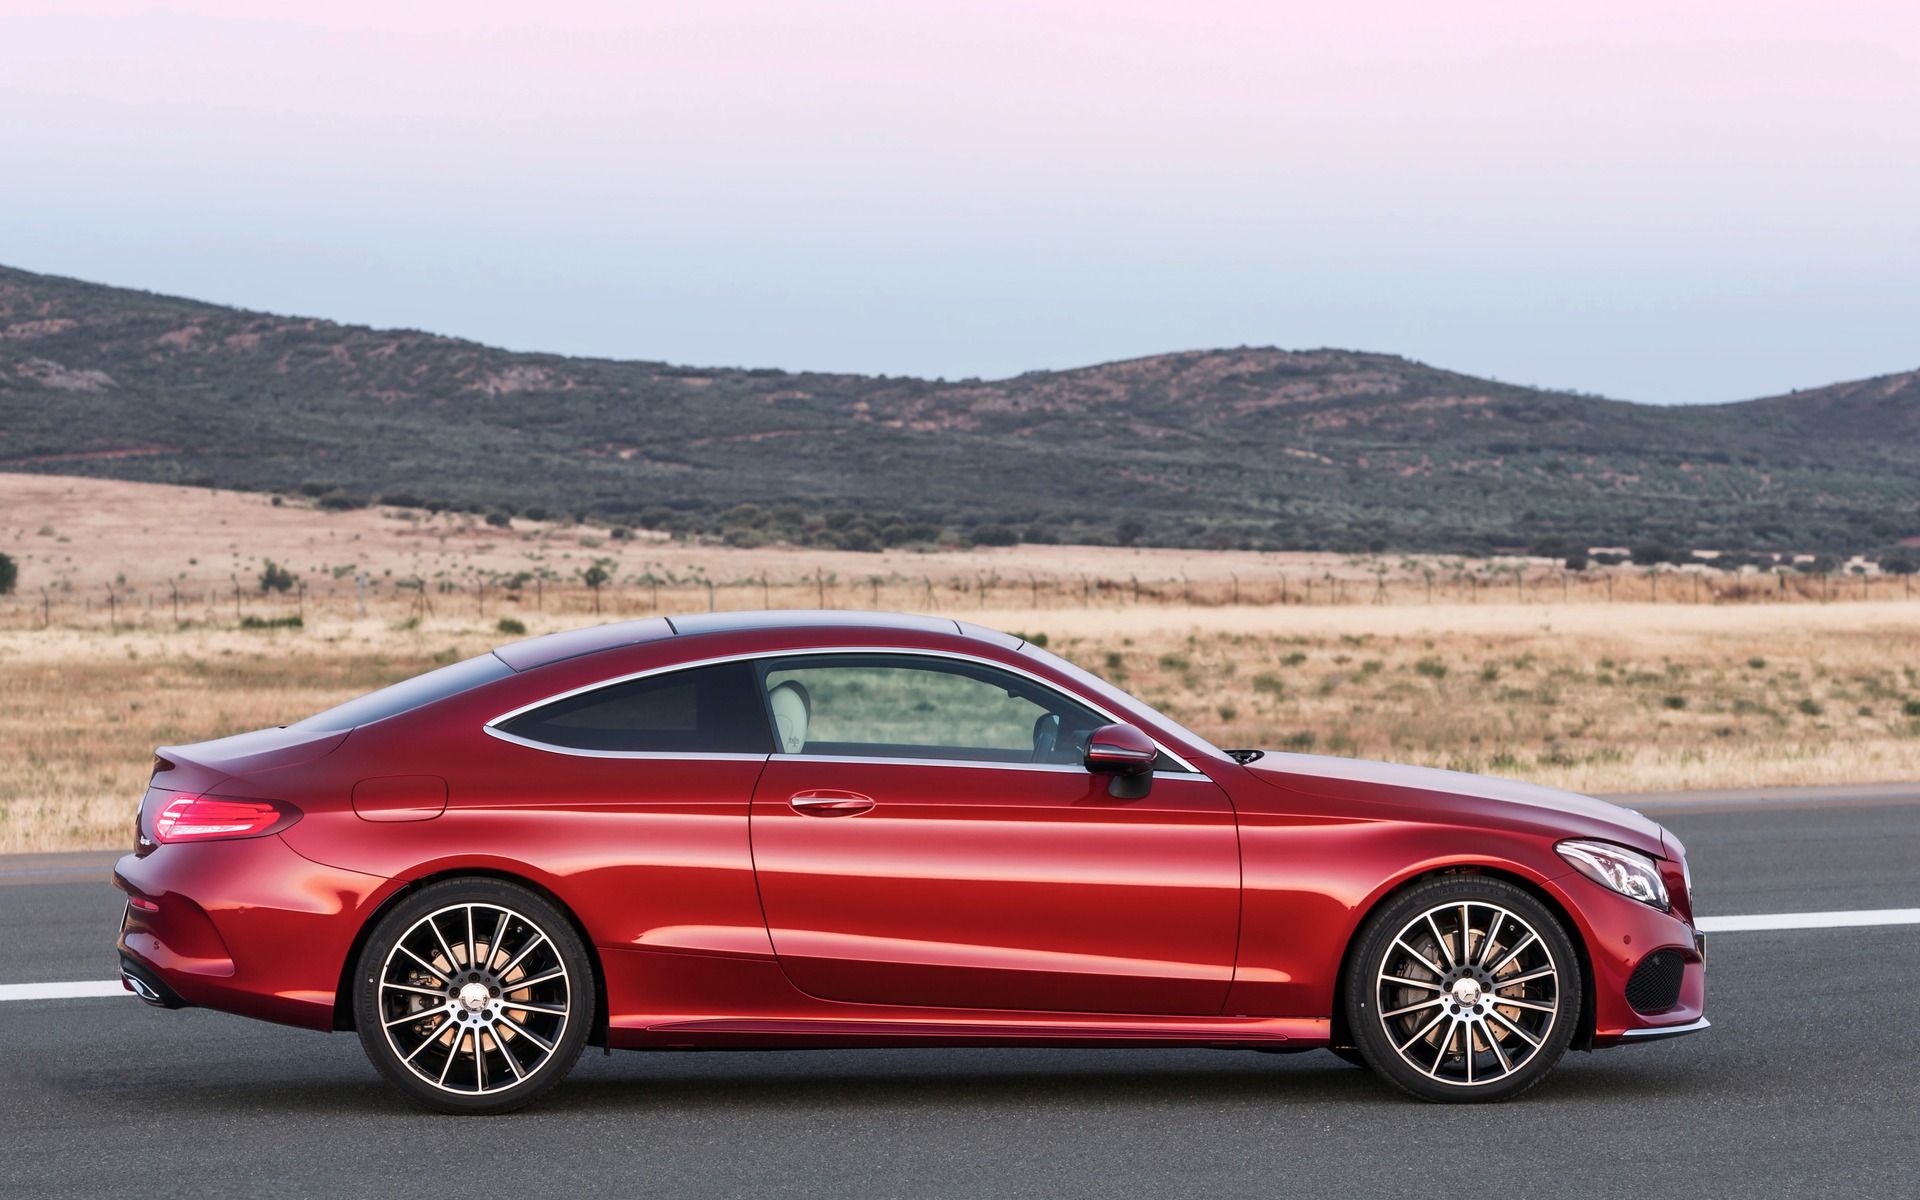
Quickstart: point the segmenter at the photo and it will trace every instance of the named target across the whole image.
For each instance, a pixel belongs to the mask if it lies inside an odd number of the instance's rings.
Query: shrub
[[[1573,548],[1567,538],[1559,535],[1543,535],[1532,540],[1528,546],[1528,555],[1533,557],[1556,558],[1565,556],[1572,552]]]
[[[487,525],[502,528],[512,528],[512,516],[504,510],[496,509],[486,514],[485,521]]]
[[[1630,556],[1635,565],[1650,566],[1676,561],[1675,552],[1662,542],[1655,540],[1637,544],[1630,549]],[[1684,561],[1685,555],[1679,557],[1679,561]]]
[[[1903,700],[1902,708],[1903,714],[1909,717],[1920,717],[1920,699],[1910,699]]]
[[[1663,703],[1666,708],[1673,710],[1678,710],[1686,708],[1688,703],[1688,698],[1681,695],[1669,695],[1663,698]]]
[[[1821,705],[1809,697],[1800,700],[1796,706],[1797,710],[1805,715],[1814,716],[1821,715],[1824,711]]]
[[[972,540],[977,545],[1000,546],[1012,546],[1019,542],[1019,534],[1010,527],[1000,524],[984,524],[975,527],[972,532]]]
[[[364,497],[342,491],[334,491],[320,497],[317,502],[319,507],[333,511],[343,511],[366,507],[366,501]]]
[[[291,572],[270,559],[266,559],[259,579],[260,590],[263,594],[271,591],[284,593],[292,589],[297,581]]]
[[[303,618],[299,615],[265,618],[249,615],[242,618],[239,626],[243,629],[254,630],[279,628],[300,629],[304,627]]]
[[[1115,539],[1117,544],[1124,547],[1131,547],[1146,533],[1146,527],[1139,519],[1128,517],[1118,522],[1115,528]]]
[[[1437,680],[1446,677],[1449,668],[1437,657],[1429,656],[1419,660],[1414,664],[1414,668],[1417,673]]]
[[[1578,572],[1586,570],[1590,564],[1590,557],[1586,550],[1574,550],[1564,557],[1563,566],[1566,570]]]
[[[510,617],[501,617],[496,624],[496,630],[499,634],[514,636],[525,636],[528,631],[526,625],[520,620]]]
[[[13,593],[18,583],[18,563],[12,556],[0,552],[0,595]]]
[[[1286,689],[1285,681],[1275,673],[1258,673],[1251,682],[1254,691],[1267,694],[1276,698],[1284,697]]]
[[[622,525],[616,525],[609,532],[610,536],[614,541],[624,542],[634,540],[635,532],[630,526]]]

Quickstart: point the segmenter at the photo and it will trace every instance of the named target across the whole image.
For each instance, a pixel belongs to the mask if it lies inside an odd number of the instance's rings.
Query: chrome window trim
[[[508,743],[538,750],[578,757],[610,759],[677,760],[698,761],[745,761],[764,762],[770,755],[758,753],[681,751],[617,751],[558,746],[540,742],[500,730],[490,723],[482,728],[487,735]]]
[[[485,733],[507,742],[552,753],[583,757],[649,759],[698,759],[719,760],[779,758],[784,761],[871,762],[1029,769],[1058,767],[1082,772],[1086,768],[1069,764],[1002,763],[968,760],[868,758],[858,756],[712,753],[652,751],[598,751],[548,745],[505,732],[500,725],[539,708],[597,690],[657,675],[740,661],[843,654],[869,654],[948,659],[1004,671],[1091,710],[1111,722],[1120,723],[1124,720],[1100,703],[1065,691],[1057,685],[1018,667],[953,651],[858,645],[776,650],[715,656],[620,675],[547,696],[494,717],[482,726]],[[1155,771],[1156,776],[1187,774],[1208,777],[1188,760],[1153,737],[1155,748],[1183,769],[1178,773]]]

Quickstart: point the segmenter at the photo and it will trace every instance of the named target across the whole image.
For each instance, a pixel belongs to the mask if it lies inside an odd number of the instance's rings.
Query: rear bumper
[[[323,1030],[332,1028],[343,968],[366,913],[397,884],[376,877],[318,865],[296,854],[277,836],[164,845],[144,856],[127,855],[115,866],[114,885],[152,907],[127,906],[119,940],[123,985],[146,1001],[168,1008],[203,1006],[250,1017]]]

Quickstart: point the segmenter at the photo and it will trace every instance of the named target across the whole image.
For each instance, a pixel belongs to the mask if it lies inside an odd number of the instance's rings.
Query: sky
[[[1071,0],[545,0],[541,3],[336,0],[0,0],[0,264],[279,312],[446,333],[517,349],[716,365],[990,378],[1177,350],[1244,345],[1381,350],[1481,376],[1660,403],[1727,401],[1920,367],[1920,2],[1611,0],[1608,4]]]

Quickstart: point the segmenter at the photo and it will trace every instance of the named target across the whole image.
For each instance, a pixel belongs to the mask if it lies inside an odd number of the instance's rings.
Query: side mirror
[[[1153,763],[1158,756],[1158,749],[1149,737],[1137,728],[1124,724],[1112,724],[1095,729],[1089,736],[1084,756],[1084,766],[1092,773],[1111,776],[1108,789],[1110,795],[1119,799],[1141,799],[1148,794],[1151,787]]]

